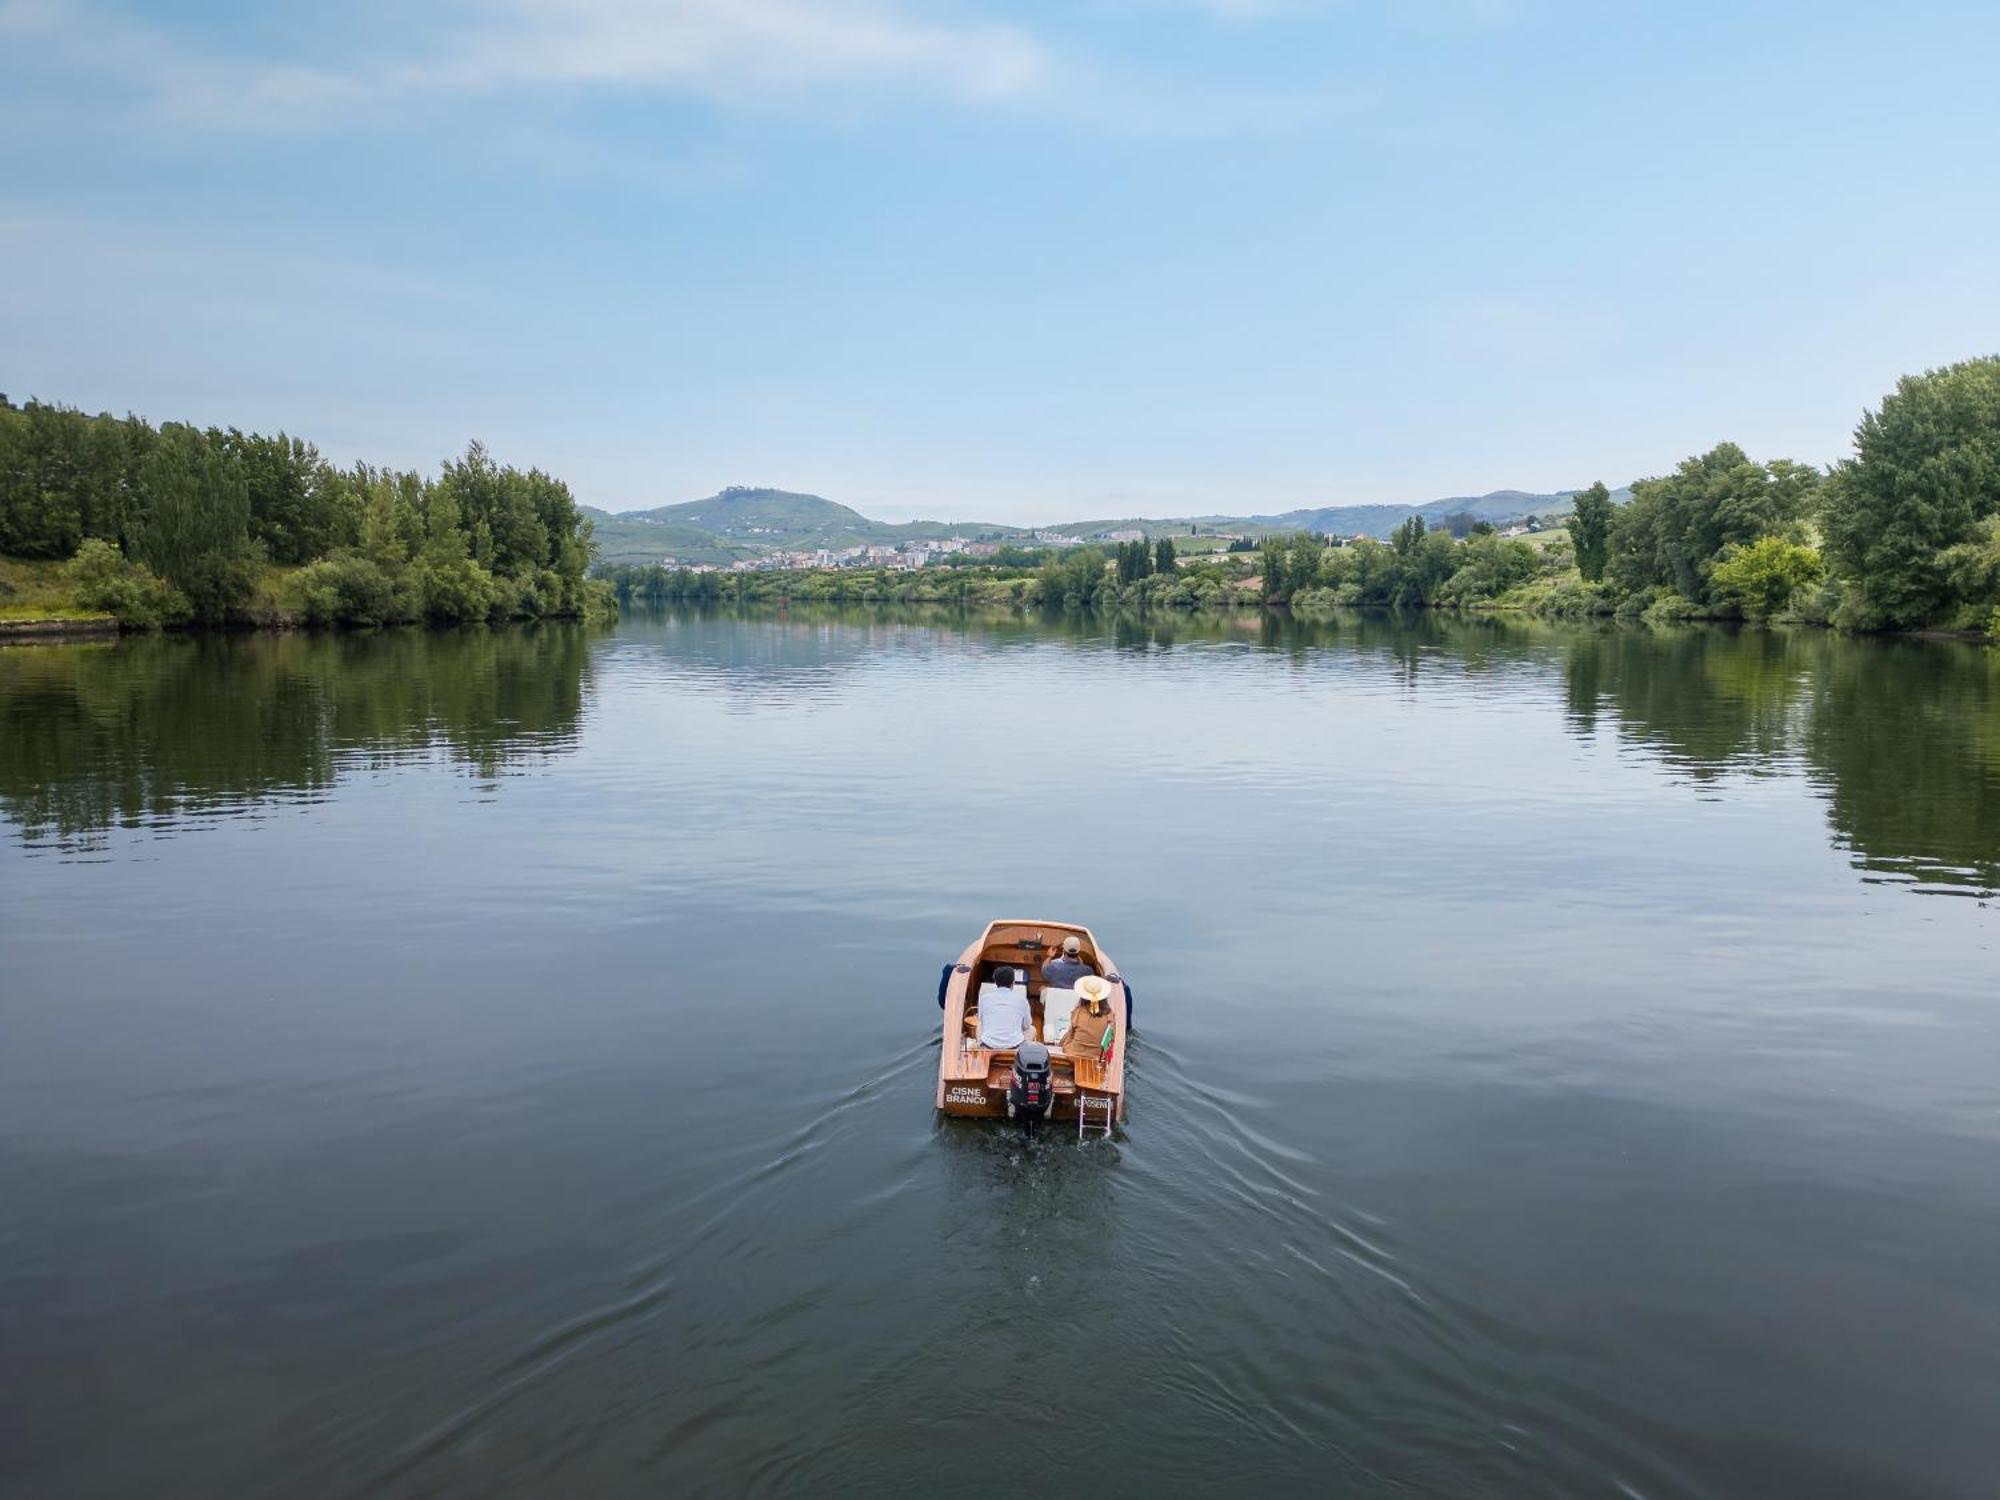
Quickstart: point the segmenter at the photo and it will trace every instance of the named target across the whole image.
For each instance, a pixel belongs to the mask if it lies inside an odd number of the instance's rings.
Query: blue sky
[[[506,460],[551,468],[587,502],[617,510],[693,498],[734,482],[811,489],[877,514],[1035,520],[1380,501],[1632,479],[1726,438],[1759,455],[1830,461],[1896,375],[2000,348],[2000,5],[1580,0],[652,0],[357,0],[337,6],[0,0],[0,391],[110,409],[309,435],[331,456],[429,467],[476,435]]]

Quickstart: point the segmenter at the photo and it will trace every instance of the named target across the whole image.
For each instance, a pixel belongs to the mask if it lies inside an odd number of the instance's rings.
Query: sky
[[[0,0],[0,392],[104,410],[307,436],[331,458],[430,468],[474,438],[611,511],[673,503],[741,483],[812,491],[878,516],[1016,521],[1285,509],[1630,481],[1728,439],[1758,456],[1832,462],[1897,376],[2000,349],[2000,5],[1983,0],[1066,0],[349,0],[343,4]]]

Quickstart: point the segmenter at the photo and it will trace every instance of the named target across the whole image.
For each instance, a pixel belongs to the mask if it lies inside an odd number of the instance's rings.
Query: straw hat
[[[1077,994],[1092,1006],[1093,1010],[1108,1001],[1111,990],[1110,982],[1098,976],[1090,975],[1078,979],[1074,987]]]

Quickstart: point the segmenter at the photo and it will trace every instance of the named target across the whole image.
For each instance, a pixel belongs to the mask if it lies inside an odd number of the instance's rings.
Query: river
[[[1803,633],[1600,629],[1429,617],[1037,622],[888,610],[630,618],[612,630],[147,639],[0,652],[0,1492],[21,1497],[1161,1493],[1971,1497],[1994,1493],[2000,1406],[2000,651]],[[936,1120],[937,970],[996,915],[1085,920],[1118,958],[1137,996],[1128,1124],[1109,1142]]]

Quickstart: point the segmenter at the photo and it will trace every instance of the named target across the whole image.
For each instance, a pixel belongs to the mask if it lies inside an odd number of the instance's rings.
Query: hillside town
[[[782,550],[725,564],[681,562],[671,555],[660,558],[660,567],[696,573],[717,572],[733,573],[837,569],[881,569],[913,571],[942,562],[946,557],[961,556],[971,560],[996,558],[1005,547],[1067,548],[1082,544],[1083,538],[1059,531],[1038,530],[1003,543],[972,540],[962,536],[911,539],[897,544],[852,546],[842,549]]]
[[[695,573],[748,573],[856,569],[916,571],[958,556],[970,561],[994,559],[1007,550],[1075,547],[1086,542],[1128,543],[1149,540],[1147,531],[1140,528],[1121,528],[1086,537],[1050,530],[1039,530],[1000,542],[969,539],[963,536],[911,539],[895,544],[859,544],[839,549],[824,548],[779,550],[726,563],[683,561],[670,554],[657,559],[659,568]],[[1239,532],[1203,532],[1198,550],[1186,550],[1175,560],[1182,566],[1215,559],[1217,553],[1237,550],[1250,539]],[[1364,532],[1341,534],[1307,530],[1330,547],[1342,547],[1377,539]],[[1543,517],[1535,516],[1498,529],[1501,537],[1516,538],[1546,529]],[[1192,539],[1176,536],[1173,540],[1185,547]]]

